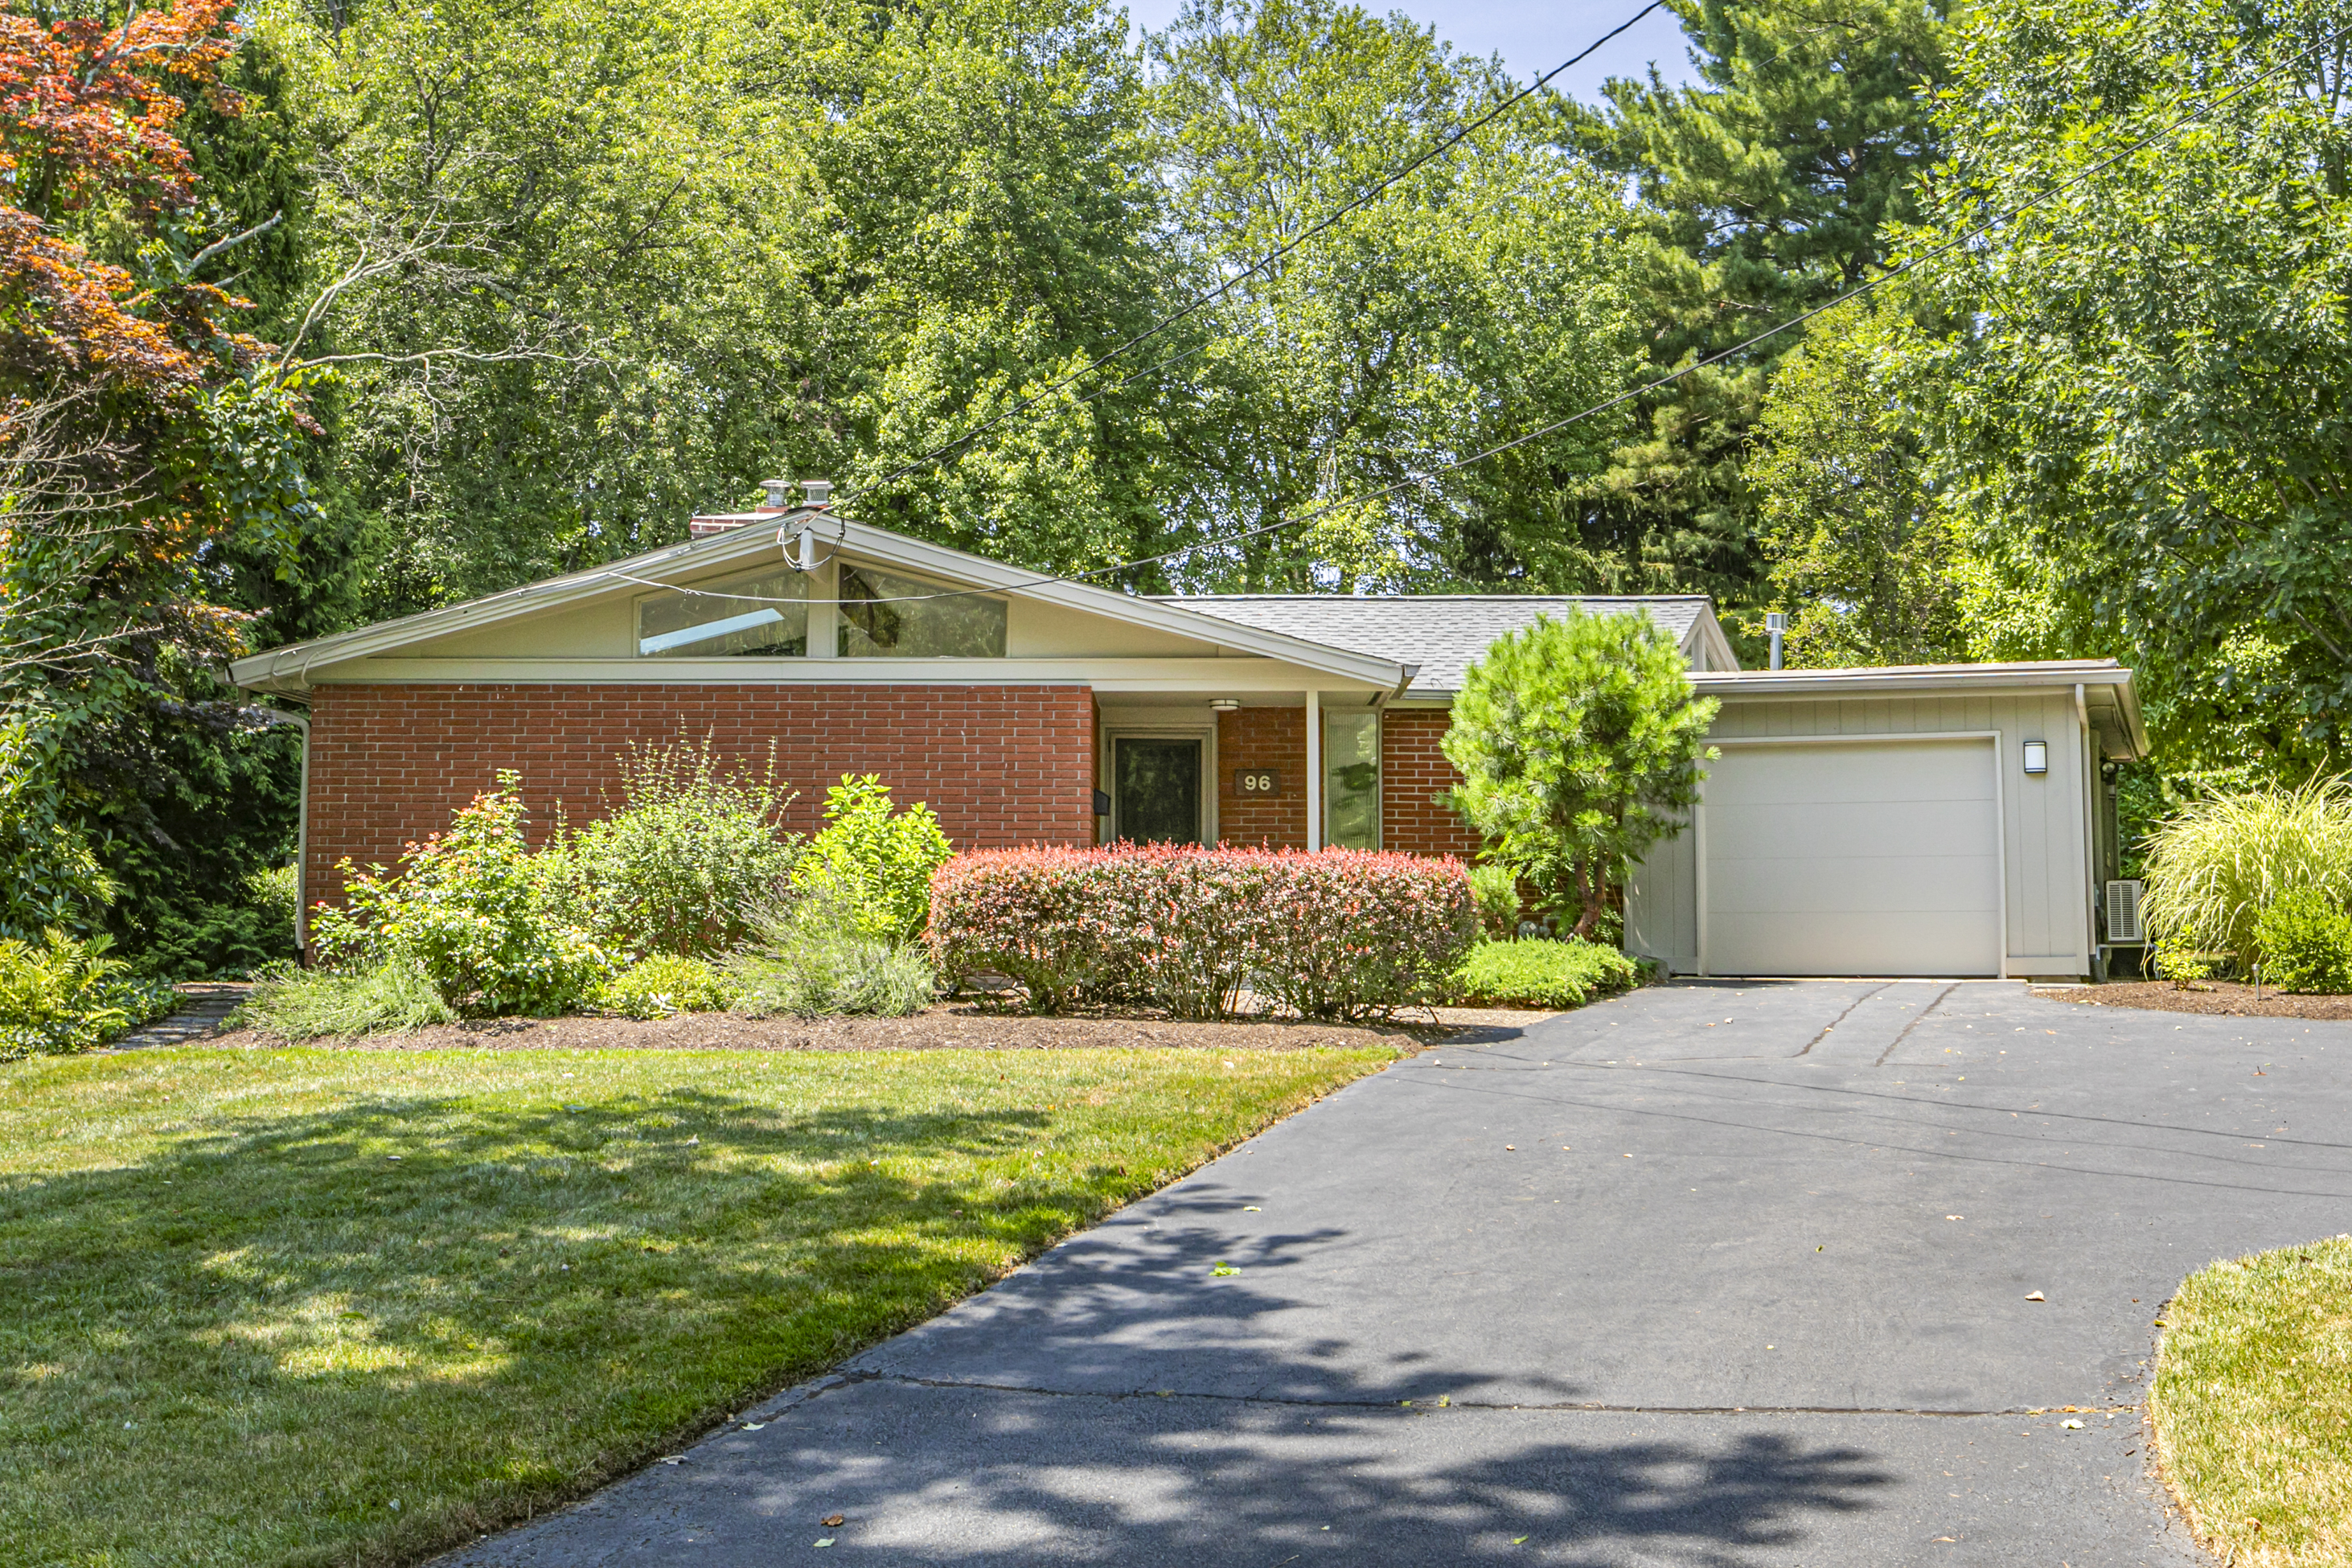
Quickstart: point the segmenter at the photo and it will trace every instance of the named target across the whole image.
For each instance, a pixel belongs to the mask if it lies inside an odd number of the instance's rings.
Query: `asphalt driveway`
[[[2159,1306],[2186,1274],[2215,1258],[2352,1229],[2352,1025],[2126,1012],[2033,998],[2013,983],[1811,983],[1654,988],[1493,1042],[1442,1047],[1362,1081],[1045,1257],[982,1296],[752,1414],[735,1427],[572,1510],[461,1553],[466,1565],[799,1563],[1252,1565],[1506,1562],[1586,1564],[2186,1564],[2201,1563],[2146,1470],[2140,1406]]]

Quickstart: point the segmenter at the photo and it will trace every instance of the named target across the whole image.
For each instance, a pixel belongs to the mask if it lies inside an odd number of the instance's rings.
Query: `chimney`
[[[761,480],[764,496],[763,509],[770,510],[783,510],[789,509],[788,492],[792,487],[792,480],[778,478]]]
[[[831,503],[832,484],[826,479],[805,479],[800,482],[803,493],[803,507],[811,510],[822,510]]]

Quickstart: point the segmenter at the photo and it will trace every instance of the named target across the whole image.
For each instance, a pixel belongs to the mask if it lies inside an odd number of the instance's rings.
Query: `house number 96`
[[[1234,774],[1234,790],[1238,795],[1271,795],[1279,794],[1279,774],[1276,769],[1236,769]]]

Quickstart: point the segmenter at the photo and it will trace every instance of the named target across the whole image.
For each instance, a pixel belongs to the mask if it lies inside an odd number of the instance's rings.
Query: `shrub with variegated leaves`
[[[1123,846],[1102,850],[1041,848],[974,853],[951,859],[933,876],[929,940],[936,965],[950,984],[978,971],[998,972],[1021,984],[1036,1011],[1152,1002],[1184,1018],[1229,1016],[1245,987],[1312,1018],[1362,1018],[1435,999],[1476,933],[1476,912],[1465,870],[1459,861],[1361,851],[1298,852],[1168,846]]]

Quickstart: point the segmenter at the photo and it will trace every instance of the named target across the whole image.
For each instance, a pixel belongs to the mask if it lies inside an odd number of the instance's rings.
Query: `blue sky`
[[[1643,0],[1460,0],[1449,4],[1423,0],[1359,0],[1376,14],[1400,10],[1424,26],[1434,24],[1439,37],[1466,55],[1496,55],[1523,81],[1556,66],[1641,8]],[[1691,80],[1681,26],[1670,13],[1661,8],[1586,61],[1555,79],[1554,86],[1587,102],[1597,100],[1600,82],[1612,76],[1641,77],[1654,59],[1670,82]],[[1178,12],[1180,0],[1125,0],[1132,20],[1139,26],[1154,30],[1167,25]]]

